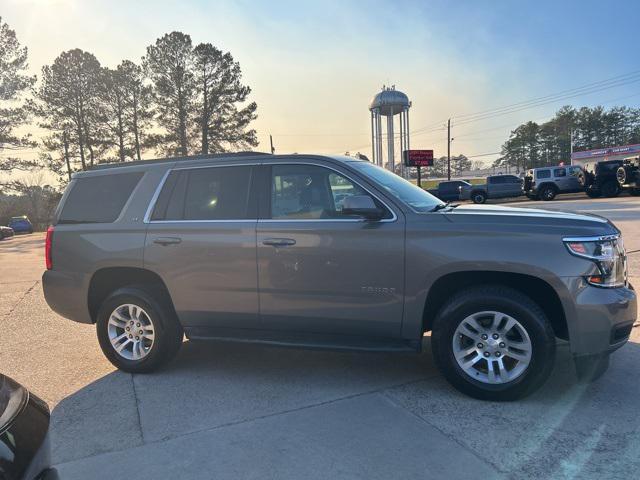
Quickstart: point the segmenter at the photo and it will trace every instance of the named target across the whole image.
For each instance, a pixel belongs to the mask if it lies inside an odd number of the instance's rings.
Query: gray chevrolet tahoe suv
[[[346,157],[265,155],[254,153],[114,164],[75,174],[58,207],[46,241],[47,269],[42,279],[46,300],[54,311],[72,320],[96,325],[98,340],[107,358],[122,371],[150,372],[170,360],[177,352],[184,338],[225,340],[328,348],[385,351],[421,351],[424,332],[430,332],[433,358],[447,379],[459,390],[482,399],[509,400],[528,394],[543,383],[553,367],[557,338],[568,340],[580,377],[595,378],[607,368],[609,353],[626,343],[636,316],[636,295],[627,280],[625,252],[619,230],[608,220],[592,216],[493,206],[451,207],[396,175],[367,162]]]

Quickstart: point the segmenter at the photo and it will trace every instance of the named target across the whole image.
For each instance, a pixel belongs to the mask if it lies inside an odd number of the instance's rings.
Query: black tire
[[[540,198],[545,201],[549,201],[553,200],[556,196],[557,192],[557,190],[554,186],[548,185],[547,186],[543,186],[540,192]]]
[[[634,188],[630,189],[630,195],[635,196],[640,196],[640,188]]]
[[[621,190],[619,185],[617,181],[613,180],[609,180],[602,185],[601,190],[603,196],[609,198],[618,196]]]
[[[480,191],[479,191],[472,192],[471,197],[473,203],[478,204],[483,204],[486,202],[487,196],[485,192]]]
[[[120,370],[132,373],[147,373],[157,370],[175,357],[182,343],[183,337],[183,330],[175,314],[166,292],[141,286],[132,286],[119,289],[110,294],[103,302],[98,313],[96,325],[98,338],[102,351],[109,361]],[[108,328],[109,317],[116,308],[125,304],[133,304],[140,307],[146,312],[154,327],[154,339],[151,348],[145,356],[138,360],[127,359],[116,352],[109,339]]]
[[[432,332],[432,349],[435,362],[447,380],[458,390],[472,397],[484,400],[509,401],[524,397],[539,388],[549,377],[554,364],[556,345],[554,333],[542,309],[528,297],[516,290],[500,285],[490,285],[481,287],[472,287],[456,294],[441,308],[434,321]],[[470,315],[486,311],[498,311],[515,318],[527,332],[531,342],[531,360],[525,370],[512,381],[498,384],[485,383],[473,378],[461,368],[454,356],[453,343],[456,330],[462,321]]]
[[[585,192],[588,197],[594,199],[592,198],[597,198],[601,197],[601,192],[597,190],[590,189],[586,189]]]

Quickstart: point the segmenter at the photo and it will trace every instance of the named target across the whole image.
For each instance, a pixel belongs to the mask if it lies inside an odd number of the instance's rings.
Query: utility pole
[[[272,135],[270,133],[270,144],[271,154],[273,155],[275,152],[275,148],[274,148]]]
[[[570,131],[570,165],[572,165],[573,146],[574,140],[573,136],[574,136],[573,128],[571,126]]]
[[[451,133],[451,122],[449,118],[447,125],[447,179],[451,181],[451,172],[450,155]]]

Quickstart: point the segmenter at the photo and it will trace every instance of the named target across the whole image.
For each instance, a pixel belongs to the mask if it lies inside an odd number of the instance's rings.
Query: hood
[[[602,235],[619,233],[618,229],[608,220],[597,215],[529,208],[510,207],[497,205],[462,205],[456,208],[444,212],[448,220],[454,223],[487,224],[496,224],[503,228],[510,226],[534,229],[540,233],[561,231],[568,235]]]

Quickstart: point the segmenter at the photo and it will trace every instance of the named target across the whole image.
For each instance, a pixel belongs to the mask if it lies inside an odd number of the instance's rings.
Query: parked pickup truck
[[[522,180],[518,177],[514,175],[494,175],[487,177],[486,184],[476,184],[462,187],[460,191],[460,200],[471,200],[477,204],[483,204],[488,199],[523,196],[523,192],[522,188],[523,184]]]
[[[607,369],[609,354],[627,342],[636,318],[636,293],[628,282],[626,256],[620,231],[608,220],[595,216],[500,206],[448,205],[394,173],[357,158],[310,155],[274,155],[248,152],[101,165],[73,176],[48,228],[45,244],[44,296],[50,307],[64,317],[95,326],[98,341],[107,359],[123,371],[141,373],[157,370],[178,353],[185,335],[190,339],[394,352],[419,352],[426,342],[444,376],[460,391],[482,399],[512,400],[530,393],[544,383],[553,368],[557,337],[567,341],[581,378],[592,380]],[[75,348],[94,348],[79,341]]]
[[[431,194],[440,199],[444,201],[455,201],[459,200],[460,192],[462,188],[471,187],[471,184],[465,181],[461,180],[455,180],[451,181],[446,181],[440,182],[436,188],[427,190]]]

